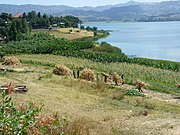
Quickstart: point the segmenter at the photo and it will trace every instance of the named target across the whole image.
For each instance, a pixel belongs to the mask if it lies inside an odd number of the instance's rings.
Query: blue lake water
[[[137,23],[102,23],[88,24],[84,24],[84,26],[95,26],[99,28],[97,29],[111,30],[113,31],[109,34],[111,35],[106,38],[98,40],[100,41],[99,42],[105,41],[109,43],[114,46],[121,48],[124,53],[128,55],[135,55],[139,57],[142,57],[160,59],[176,61],[180,62],[180,22],[139,22]]]

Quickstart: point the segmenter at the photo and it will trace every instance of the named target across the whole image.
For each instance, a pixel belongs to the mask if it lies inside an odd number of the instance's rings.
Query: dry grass
[[[48,33],[55,36],[55,37],[60,38],[64,38],[69,40],[73,40],[86,37],[92,37],[94,36],[93,32],[88,31],[86,30],[82,30],[78,28],[53,28],[52,30],[44,29],[35,29],[32,31],[33,33],[42,32]]]
[[[26,100],[31,100],[40,105],[43,104],[45,105],[43,112],[47,115],[57,112],[60,114],[65,114],[69,119],[73,119],[67,129],[73,129],[68,131],[72,133],[75,129],[79,132],[83,133],[96,134],[111,134],[114,126],[119,129],[117,133],[132,133],[128,130],[126,128],[134,130],[139,134],[150,134],[152,130],[153,132],[157,133],[155,129],[155,125],[151,123],[145,124],[148,121],[156,120],[158,124],[159,119],[165,123],[168,116],[169,120],[168,123],[178,123],[173,121],[179,118],[178,114],[179,106],[172,103],[168,103],[163,101],[158,101],[158,102],[154,99],[149,98],[145,99],[144,98],[124,97],[120,100],[115,100],[109,99],[111,94],[113,90],[109,89],[104,85],[100,87],[94,87],[94,83],[86,81],[80,80],[76,80],[72,78],[66,77],[50,76],[41,80],[38,80],[38,73],[19,73],[21,74],[10,73],[8,76],[12,75],[19,79],[16,81],[10,78],[6,77],[1,77],[2,82],[8,82],[15,81],[16,84],[23,83],[18,80],[23,80],[28,87],[30,91],[26,94],[13,94],[14,98],[19,102]],[[151,113],[148,112],[147,117],[145,117],[146,113],[143,108],[151,109]],[[116,99],[121,98],[121,91],[120,89],[116,92],[118,97],[118,91],[119,91],[120,96]],[[91,124],[91,120],[98,124],[97,125]],[[160,128],[161,133],[163,133],[165,129]],[[142,124],[144,123],[143,128],[147,130],[142,130]],[[101,88],[106,91],[101,91],[98,89]],[[107,90],[110,94],[104,94]],[[102,94],[97,94],[99,90]],[[84,116],[85,120],[81,120]],[[133,124],[135,120],[137,124]],[[79,123],[76,121],[82,121]],[[161,125],[156,125],[158,127]],[[90,128],[88,125],[89,122]],[[169,111],[171,112],[169,115]]]
[[[88,135],[92,134],[91,131],[93,130],[95,130],[93,131],[97,133],[96,128],[97,130],[97,127],[101,128],[98,126],[98,123],[87,119],[85,118],[78,118],[72,121],[73,122],[68,122],[68,124],[66,126],[64,131],[65,135],[77,135],[75,134],[80,135]]]
[[[28,94],[21,94],[11,93],[17,102],[21,102],[25,100],[29,101],[30,100],[39,105],[44,104],[43,114],[50,115],[55,112],[66,116],[72,121],[69,125],[68,129],[74,129],[69,131],[71,132],[75,129],[82,132],[82,134],[108,134],[106,135],[115,134],[136,134],[141,134],[145,135],[156,134],[172,134],[178,131],[178,127],[180,127],[180,118],[179,111],[180,105],[179,100],[172,99],[171,97],[167,96],[160,97],[161,93],[144,93],[149,95],[145,97],[132,97],[124,96],[122,89],[125,90],[129,87],[134,87],[126,85],[111,88],[101,81],[97,83],[93,82],[75,79],[71,77],[65,76],[48,75],[52,71],[52,67],[43,66],[39,64],[35,70],[41,70],[41,72],[15,73],[9,73],[0,76],[2,85],[11,82],[18,84],[26,85],[29,89]],[[59,63],[70,67],[73,65],[86,67],[87,65],[97,70],[101,69],[101,71],[115,71],[119,69],[119,64],[114,63],[107,65],[101,64],[79,59],[48,55],[24,55],[20,57],[24,60],[29,60],[38,61],[45,64],[51,62],[52,65]],[[121,66],[122,71],[128,70],[133,77],[134,75],[131,71],[135,67],[132,67],[123,63]],[[171,73],[178,82],[178,73],[174,74],[174,72],[164,71],[165,74]],[[141,71],[149,73],[145,67],[138,66],[137,69],[142,68],[139,72]],[[173,129],[164,128],[163,126],[169,124],[173,124]],[[38,76],[44,76],[40,80]],[[42,56],[47,58],[42,60]],[[155,72],[159,73],[158,68]],[[29,63],[29,68],[32,66]],[[12,76],[18,79],[12,78]]]
[[[59,28],[49,31],[50,34],[53,35],[58,38],[63,38],[71,40],[82,38],[87,37],[93,37],[93,32],[88,32],[90,31],[83,30],[76,28]]]
[[[122,92],[115,93],[112,98],[113,99],[117,100],[121,100],[125,98],[125,92],[121,91]]]

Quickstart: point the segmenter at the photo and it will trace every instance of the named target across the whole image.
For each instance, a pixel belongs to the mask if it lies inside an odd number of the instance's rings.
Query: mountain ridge
[[[33,10],[37,12],[45,13],[49,15],[55,15],[59,16],[72,15],[78,17],[84,21],[126,21],[139,20],[143,20],[147,21],[148,19],[153,20],[152,17],[156,17],[155,21],[156,20],[160,20],[166,18],[165,20],[166,20],[173,17],[169,16],[174,14],[173,19],[175,18],[175,20],[180,20],[180,1],[178,0],[177,1],[173,1],[155,2],[151,3],[141,2],[130,1],[126,3],[111,5],[92,7],[87,6],[83,7],[72,7],[64,5],[34,5],[30,4],[24,5],[2,4],[0,4],[0,12],[7,12],[13,14],[17,13],[18,12],[28,12]]]

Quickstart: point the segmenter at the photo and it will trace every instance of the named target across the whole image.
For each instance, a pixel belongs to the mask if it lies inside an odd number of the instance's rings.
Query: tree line
[[[31,29],[47,28],[51,28],[51,26],[62,27],[72,27],[77,28],[79,23],[82,23],[82,21],[76,17],[72,16],[49,16],[44,13],[44,14],[39,13],[41,12],[36,13],[35,11],[30,11],[32,12],[24,13],[19,17],[14,18],[12,15],[12,14],[5,13],[1,13],[0,16],[0,37],[7,42],[8,41],[14,40],[15,41],[25,39],[30,35],[31,31]]]
[[[4,39],[6,41],[15,40],[19,40],[23,38],[23,39],[29,35],[31,31],[31,25],[29,24],[28,23],[26,19],[24,18],[13,19],[12,15],[7,13],[1,13],[0,16],[0,37]]]
[[[35,11],[32,11],[28,13],[23,13],[23,18],[26,18],[28,22],[30,22],[31,25],[33,29],[38,28],[47,28],[51,26],[51,25],[55,25],[56,23],[56,26],[63,27],[72,27],[77,28],[79,23],[83,23],[82,22],[79,18],[72,16],[63,16],[65,17],[61,16],[60,17],[58,16],[51,16],[53,15],[48,16],[48,15],[44,13],[44,14],[39,13],[41,12],[36,13]]]

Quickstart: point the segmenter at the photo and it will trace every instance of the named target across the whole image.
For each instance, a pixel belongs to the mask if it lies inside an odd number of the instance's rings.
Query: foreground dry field
[[[149,90],[144,90],[146,97],[141,97],[125,96],[121,99],[115,98],[114,99],[115,95],[120,95],[122,91],[125,91],[135,86],[125,84],[127,85],[122,86],[114,87],[107,85],[101,82],[95,83],[69,77],[56,76],[52,74],[53,67],[49,66],[37,65],[25,62],[21,68],[27,72],[23,72],[15,73],[13,72],[1,73],[0,79],[2,84],[8,83],[12,82],[16,84],[21,84],[25,85],[29,88],[29,92],[25,94],[21,94],[13,93],[12,95],[17,102],[32,101],[39,105],[44,105],[43,114],[48,115],[58,112],[61,116],[65,116],[72,121],[78,120],[83,122],[84,125],[88,126],[90,130],[90,134],[107,135],[142,135],[179,135],[180,131],[180,100],[173,95],[156,92]],[[67,63],[72,64],[70,58],[56,56],[50,56],[46,59],[53,57],[53,61],[48,61],[59,64],[63,64]],[[34,55],[21,55],[16,57],[18,57],[22,60],[30,60],[34,61],[42,59],[46,56]],[[78,65],[85,62],[85,60],[77,59],[73,59],[74,63]]]

